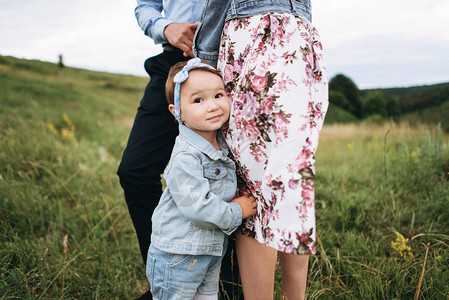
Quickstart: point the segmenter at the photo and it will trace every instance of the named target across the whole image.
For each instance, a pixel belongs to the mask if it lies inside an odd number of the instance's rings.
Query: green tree
[[[364,98],[363,113],[364,117],[366,117],[375,114],[379,115],[383,117],[387,117],[387,99],[382,92],[378,91],[372,91]]]
[[[347,99],[343,93],[339,91],[331,90],[329,92],[329,102],[334,105],[348,111],[349,109],[349,103]]]
[[[362,104],[360,96],[360,91],[356,84],[348,77],[342,74],[338,74],[330,80],[329,87],[330,91],[336,91],[340,92],[345,96],[348,101],[348,106],[347,110],[357,117],[362,119]]]
[[[396,121],[397,121],[401,113],[400,103],[398,99],[397,98],[390,95],[386,95],[386,108],[387,116],[394,119]]]

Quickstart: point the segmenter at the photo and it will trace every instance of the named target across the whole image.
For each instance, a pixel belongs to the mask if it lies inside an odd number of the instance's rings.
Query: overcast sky
[[[409,86],[449,82],[449,0],[312,0],[313,12],[313,22],[320,32],[327,56],[326,60],[331,77],[338,73],[342,73],[351,78],[360,88]],[[146,37],[138,26],[134,16],[134,8],[137,3],[133,0],[78,0],[72,1],[50,0],[0,0],[0,54],[57,62],[59,54],[63,54],[65,65],[110,72],[147,76],[142,66],[145,59],[160,52],[162,48],[154,44],[150,38]]]

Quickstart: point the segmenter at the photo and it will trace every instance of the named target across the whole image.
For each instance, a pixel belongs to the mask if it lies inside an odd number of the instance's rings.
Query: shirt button
[[[215,175],[219,175],[220,173],[220,169],[217,168],[215,171]]]

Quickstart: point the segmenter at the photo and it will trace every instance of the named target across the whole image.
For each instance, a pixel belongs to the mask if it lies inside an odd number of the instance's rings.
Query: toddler
[[[230,114],[230,103],[227,97],[220,72],[196,58],[174,65],[169,73],[166,85],[166,94],[169,104],[169,110],[179,122],[179,133],[168,165],[164,172],[164,178],[167,185],[153,214],[151,242],[148,254],[146,271],[154,299],[217,299],[221,260],[227,248],[227,235],[231,234],[247,217],[256,213],[256,203],[253,197],[245,196],[234,198],[236,187],[235,165],[228,155],[229,150],[219,130],[228,119]]]

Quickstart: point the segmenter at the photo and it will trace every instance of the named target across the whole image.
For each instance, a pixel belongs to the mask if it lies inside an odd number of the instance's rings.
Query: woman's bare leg
[[[273,300],[275,266],[277,261],[277,250],[266,246],[249,237],[241,235],[237,235],[236,243],[237,255],[244,296],[245,300]]]
[[[305,298],[305,294],[307,279],[308,265],[309,255],[300,255],[290,254],[279,252],[280,261],[282,273],[282,300],[302,300]]]

